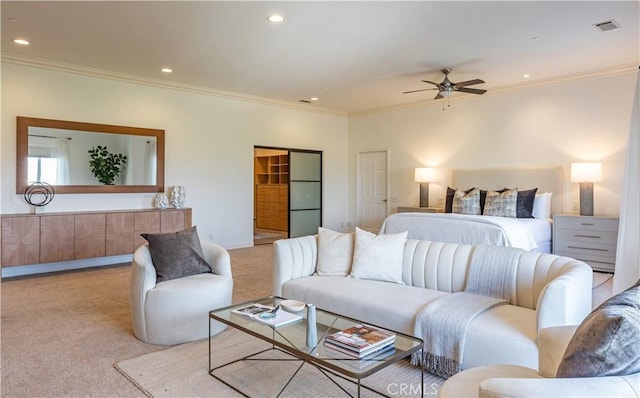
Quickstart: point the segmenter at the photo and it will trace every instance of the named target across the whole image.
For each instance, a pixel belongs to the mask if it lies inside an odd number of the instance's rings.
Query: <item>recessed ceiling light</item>
[[[164,68],[162,68],[161,71],[165,73],[171,73],[174,71],[170,68],[166,67]]]
[[[19,39],[15,39],[12,41],[16,44],[23,45],[28,45],[31,43],[27,40],[25,39],[21,39],[17,38]]]
[[[526,79],[526,78],[530,78],[530,74],[523,74],[523,76],[522,77]]]
[[[284,21],[284,17],[282,15],[276,14],[272,14],[267,17],[268,21],[274,23],[281,23]]]
[[[9,21],[14,23],[18,22],[18,18],[13,17],[9,17],[8,19]]]
[[[310,101],[317,101],[320,99],[317,97],[312,97],[311,96]]]

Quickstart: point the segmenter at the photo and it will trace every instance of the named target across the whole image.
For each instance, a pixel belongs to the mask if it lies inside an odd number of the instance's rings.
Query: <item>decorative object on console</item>
[[[435,168],[415,168],[414,181],[420,183],[420,207],[429,207],[429,183],[435,180]]]
[[[29,184],[25,190],[24,195],[24,200],[30,205],[34,206],[34,212],[37,214],[44,212],[44,207],[51,202],[55,194],[54,188],[46,182],[34,182]]]
[[[184,186],[173,186],[171,192],[171,203],[174,207],[179,208],[185,207],[184,206],[186,198],[186,192]]]
[[[127,162],[127,156],[125,155],[112,153],[108,151],[107,147],[99,145],[88,150],[91,159],[89,163],[90,170],[99,182],[103,183],[105,185],[115,185],[115,178],[119,176],[122,170],[121,169]]]
[[[584,163],[571,163],[571,182],[580,182],[580,215],[589,216],[593,216],[593,183],[602,181],[602,165],[598,162],[588,162]]]
[[[155,207],[160,209],[164,209],[169,207],[169,200],[166,194],[164,193],[159,193],[155,195],[154,202]]]

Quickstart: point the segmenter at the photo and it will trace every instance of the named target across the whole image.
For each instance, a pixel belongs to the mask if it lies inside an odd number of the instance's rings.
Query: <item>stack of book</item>
[[[325,338],[325,346],[342,352],[355,357],[360,358],[374,353],[393,348],[395,340],[395,333],[367,325],[358,324],[330,335]]]

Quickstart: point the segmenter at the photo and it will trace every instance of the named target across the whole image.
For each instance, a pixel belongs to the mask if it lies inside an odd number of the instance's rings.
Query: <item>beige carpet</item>
[[[239,397],[239,394],[208,374],[208,340],[200,341],[181,345],[166,350],[145,355],[118,363],[115,367],[149,397]],[[274,397],[286,384],[282,397],[326,397],[345,396],[343,391],[311,365],[305,364],[290,384],[286,386],[287,381],[301,363],[296,361],[242,361],[216,371],[216,375],[250,396],[263,397]],[[412,366],[405,360],[382,370],[363,380],[363,384],[383,393],[397,397],[419,396],[421,379],[419,368]],[[270,347],[267,343],[233,329],[229,329],[212,339],[213,365],[214,367]],[[433,396],[443,380],[425,373],[425,396]],[[258,357],[272,359],[290,359],[291,357],[279,351],[270,350]],[[351,394],[357,393],[356,385],[339,378],[333,378]],[[379,396],[362,388],[362,397]]]

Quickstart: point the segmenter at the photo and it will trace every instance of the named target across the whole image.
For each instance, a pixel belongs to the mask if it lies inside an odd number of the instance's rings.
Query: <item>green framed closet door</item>
[[[315,151],[289,150],[289,236],[290,238],[316,234],[318,229],[322,224],[322,152]]]

